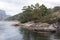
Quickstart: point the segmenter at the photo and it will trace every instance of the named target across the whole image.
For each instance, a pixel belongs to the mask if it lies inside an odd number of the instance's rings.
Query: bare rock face
[[[25,28],[29,28],[33,30],[39,30],[50,31],[56,31],[58,27],[57,24],[54,23],[54,24],[42,23],[37,23],[29,22],[27,23],[21,24],[25,26]]]
[[[41,25],[36,27],[46,30],[56,30],[58,26],[55,24],[53,24],[44,23],[40,24]]]

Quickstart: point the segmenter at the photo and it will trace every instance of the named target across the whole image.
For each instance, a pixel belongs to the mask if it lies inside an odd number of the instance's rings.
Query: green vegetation
[[[60,6],[57,6],[53,8],[53,11],[56,12],[60,10]]]
[[[46,6],[42,4],[43,5],[39,5],[38,3],[34,4],[36,5],[24,6],[22,10],[23,10],[23,12],[19,14],[12,17],[12,18],[10,19],[15,20],[15,19],[21,22],[22,23],[28,22],[30,21],[39,22],[48,23],[52,24],[50,23],[60,22],[59,20],[60,20],[59,16],[58,18],[59,13],[58,14],[56,17],[57,12],[59,12],[60,12],[60,6],[57,6],[52,9],[51,8],[47,8]],[[55,15],[54,16],[54,14],[55,14]]]
[[[24,10],[22,14],[18,20],[23,23],[30,21],[32,21],[37,22],[35,21],[40,22],[49,22],[47,21],[51,19],[49,17],[51,16],[48,16],[52,14],[51,13],[48,8],[47,10],[47,7],[44,7],[46,6],[42,4],[41,7],[37,2],[37,4],[29,6],[24,6],[23,9]]]

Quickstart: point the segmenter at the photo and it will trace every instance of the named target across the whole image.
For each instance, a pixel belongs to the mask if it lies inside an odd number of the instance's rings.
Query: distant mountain
[[[15,20],[19,19],[20,15],[23,15],[20,13],[18,14],[17,14],[13,16],[8,17],[6,20]]]
[[[0,20],[3,20],[9,17],[10,16],[5,14],[7,13],[3,10],[0,10]]]

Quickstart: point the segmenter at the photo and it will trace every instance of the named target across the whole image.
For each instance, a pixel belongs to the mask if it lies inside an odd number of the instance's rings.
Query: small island
[[[47,8],[44,4],[40,5],[38,4],[40,3],[36,3],[34,6],[33,4],[29,6],[24,6],[22,10],[23,10],[23,12],[16,15],[7,19],[8,20],[18,20],[20,22],[20,26],[23,28],[30,30],[34,32],[38,32],[39,33],[43,32],[47,32],[51,33],[49,32],[54,33],[60,30],[60,26],[59,28],[60,22],[60,7],[58,6],[57,6],[53,8]]]

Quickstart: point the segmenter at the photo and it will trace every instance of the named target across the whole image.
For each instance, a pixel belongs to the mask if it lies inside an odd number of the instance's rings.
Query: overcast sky
[[[51,8],[55,6],[60,6],[60,0],[0,0],[0,9],[5,10],[8,15],[14,15],[23,11],[21,10],[23,7],[23,6],[27,5],[25,6],[38,3],[41,5],[42,4],[47,5],[45,6],[50,8],[51,6]]]

